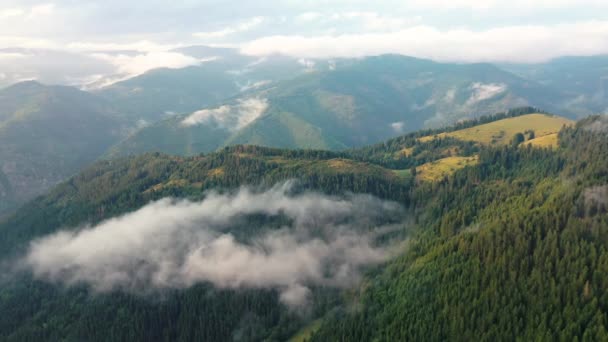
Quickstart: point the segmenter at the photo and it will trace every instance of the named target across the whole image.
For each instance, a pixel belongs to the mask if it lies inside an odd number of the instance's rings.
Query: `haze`
[[[595,55],[608,53],[608,2],[595,0],[563,0],[501,1],[445,0],[377,1],[371,3],[364,1],[235,1],[228,5],[224,2],[212,0],[196,1],[72,1],[7,0],[0,3],[0,85],[8,85],[20,81],[34,79],[47,83],[86,86],[102,80],[104,84],[140,74],[148,70],[161,67],[178,68],[202,63],[212,56],[193,56],[175,49],[195,45],[235,47],[245,54],[261,56],[279,53],[302,58],[356,57],[392,53],[444,61],[471,62],[540,62],[565,55]]]

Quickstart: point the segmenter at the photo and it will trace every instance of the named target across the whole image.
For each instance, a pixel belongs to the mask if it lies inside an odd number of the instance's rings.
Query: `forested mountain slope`
[[[537,64],[519,64],[503,65],[502,68],[525,78],[542,84],[557,90],[564,94],[564,100],[561,104],[565,110],[575,112],[579,114],[605,112],[608,105],[608,56],[604,55],[596,56],[581,56],[563,57]]]
[[[70,87],[52,86],[45,86],[35,82],[25,82],[0,90],[0,214],[44,192],[79,171],[83,167],[97,159],[102,152],[126,134],[127,125],[124,119],[113,108],[109,103],[90,94]]]
[[[342,149],[367,145],[409,132],[431,127],[442,127],[459,121],[523,106],[537,106],[557,113],[564,96],[549,87],[521,78],[489,64],[449,64],[395,55],[384,55],[356,60],[344,60],[329,69],[322,66],[293,78],[251,89],[223,103],[153,124],[114,147],[108,154],[113,157],[149,152],[160,152],[187,155],[214,151],[219,147],[237,144],[250,144],[285,148]],[[573,113],[559,111],[566,116]]]
[[[558,146],[545,149],[527,146],[515,137],[531,129],[523,126],[508,144],[482,144],[440,135],[502,120],[522,118],[535,110],[531,108],[459,124],[451,129],[418,132],[364,149],[343,152],[293,151],[247,146],[231,147],[212,154],[186,158],[154,154],[97,163],[0,223],[0,252],[8,268],[0,294],[0,331],[4,340],[44,339],[89,340],[285,340],[309,324],[312,340],[422,340],[605,339],[607,301],[602,290],[606,285],[607,238],[603,228],[607,226],[608,142],[606,118],[596,116],[560,130]],[[356,211],[373,225],[356,232],[365,236],[367,228],[380,235],[373,239],[380,245],[409,237],[408,243],[393,245],[397,253],[386,262],[367,267],[363,280],[343,289],[309,279],[301,283],[311,290],[307,308],[294,311],[284,301],[295,294],[280,288],[228,287],[212,279],[145,295],[122,287],[105,289],[92,280],[108,270],[97,262],[91,270],[70,257],[71,249],[86,240],[90,229],[122,227],[114,232],[128,241],[140,227],[121,224],[142,216],[150,202],[167,197],[188,198],[192,201],[225,200],[221,195],[211,195],[205,190],[229,191],[244,184],[265,189],[290,178],[300,180],[297,193],[307,188],[338,197],[329,200],[349,204],[349,192],[368,194],[399,203],[406,219],[384,214],[388,204],[370,205]],[[247,214],[228,231],[239,242],[265,245],[254,237],[290,223],[291,209],[283,208],[277,214]],[[420,177],[419,171],[431,169],[447,158],[474,158],[476,162],[452,169],[435,178]],[[248,202],[264,207],[284,198],[271,191],[269,197],[225,202],[228,209]],[[90,245],[84,254],[122,259],[122,253],[104,254],[119,242],[103,239],[101,250]],[[308,212],[311,200],[297,205],[307,217],[324,220],[324,211]],[[161,212],[166,201],[150,208]],[[63,230],[51,239],[35,240]],[[49,257],[40,259],[33,251],[43,252]],[[213,216],[224,217],[223,211],[216,209]],[[142,257],[155,255],[139,249]],[[61,246],[65,238],[74,243]],[[354,201],[346,208],[357,208]]]
[[[538,149],[504,147],[481,151],[479,166],[455,174],[450,180],[418,188],[411,200],[426,208],[418,216],[423,230],[416,246],[391,263],[351,300],[357,310],[336,310],[330,314],[312,340],[472,340],[606,340],[606,315],[607,305],[603,290],[606,286],[608,212],[606,195],[608,135],[600,122],[606,119],[594,118],[562,131],[559,136],[560,150],[555,152]]]

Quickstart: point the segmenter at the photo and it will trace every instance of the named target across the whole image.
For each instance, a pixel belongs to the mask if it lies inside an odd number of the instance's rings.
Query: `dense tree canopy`
[[[300,187],[332,194],[348,192],[368,193],[402,203],[416,227],[411,240],[397,258],[378,268],[369,271],[361,286],[344,292],[315,287],[311,314],[302,316],[283,306],[275,290],[221,290],[202,283],[185,290],[166,291],[156,298],[119,292],[95,295],[85,285],[64,289],[31,278],[27,273],[4,281],[0,290],[0,340],[215,340],[286,340],[313,319],[321,319],[320,327],[310,338],[316,341],[339,340],[347,341],[456,340],[608,340],[608,297],[604,290],[608,285],[608,135],[590,128],[597,118],[591,118],[559,132],[559,148],[545,149],[522,145],[488,146],[440,138],[422,144],[417,138],[427,134],[411,135],[366,149],[344,152],[290,151],[249,146],[231,147],[216,153],[188,158],[154,154],[98,163],[28,205],[0,223],[0,254],[6,261],[23,252],[31,240],[62,228],[78,227],[85,222],[93,223],[136,209],[153,200],[169,196],[201,199],[208,189],[228,190],[244,184],[269,186],[286,179],[299,179]],[[456,145],[461,155],[479,154],[479,162],[433,182],[415,181],[416,166],[443,157],[446,148]],[[416,152],[395,160],[393,152],[412,147]]]

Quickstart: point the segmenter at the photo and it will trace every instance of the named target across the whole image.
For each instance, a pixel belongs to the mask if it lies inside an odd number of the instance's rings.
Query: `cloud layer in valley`
[[[291,194],[291,183],[287,182],[262,192],[257,192],[244,188],[237,192],[228,194],[209,193],[202,202],[166,199],[152,203],[134,212],[77,230],[65,230],[32,242],[28,252],[21,262],[21,267],[31,270],[36,278],[67,285],[87,284],[97,291],[122,290],[140,292],[169,288],[186,288],[198,283],[207,282],[221,288],[273,288],[279,290],[281,300],[288,305],[300,305],[306,303],[312,285],[339,287],[351,286],[359,279],[361,268],[382,262],[389,256],[387,249],[374,244],[374,232],[395,228],[386,222],[401,222],[401,211],[399,205],[365,195],[352,195],[339,198],[313,193]],[[246,243],[239,240],[229,229],[242,220],[245,215],[271,215],[283,215],[290,222],[281,228],[264,230]],[[260,227],[245,227],[239,229],[252,229]]]

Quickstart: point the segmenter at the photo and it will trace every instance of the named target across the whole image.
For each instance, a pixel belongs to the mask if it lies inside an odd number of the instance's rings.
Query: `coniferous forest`
[[[392,259],[366,269],[361,281],[347,288],[313,285],[306,310],[294,310],[280,301],[280,293],[274,288],[219,288],[203,282],[184,289],[165,289],[146,294],[115,290],[99,293],[85,283],[59,285],[39,280],[32,273],[5,266],[0,293],[0,339],[8,341],[39,340],[95,341],[191,341],[195,340],[284,341],[313,323],[316,327],[306,338],[311,341],[508,340],[530,340],[591,341],[608,339],[608,298],[605,290],[608,285],[608,136],[600,124],[603,117],[591,117],[559,131],[557,148],[542,148],[513,144],[486,146],[445,137],[422,142],[419,137],[457,130],[451,129],[412,134],[372,147],[341,152],[275,149],[252,146],[229,147],[218,152],[192,157],[176,157],[156,153],[97,163],[1,221],[0,249],[3,260],[18,260],[32,241],[60,229],[97,223],[136,210],[149,202],[168,197],[200,200],[209,195],[208,190],[227,191],[246,185],[266,188],[287,180],[297,180],[297,191],[314,191],[336,196],[348,193],[368,194],[399,203],[407,221],[399,231],[385,239],[407,238]],[[446,148],[466,156],[478,155],[479,161],[431,183],[416,178],[417,167],[445,156]],[[282,217],[254,216],[248,218],[248,226],[282,225]],[[462,124],[460,129],[536,111],[529,109]],[[403,148],[412,148],[412,154],[398,159],[388,157]],[[256,233],[255,229],[239,232],[243,240]]]

